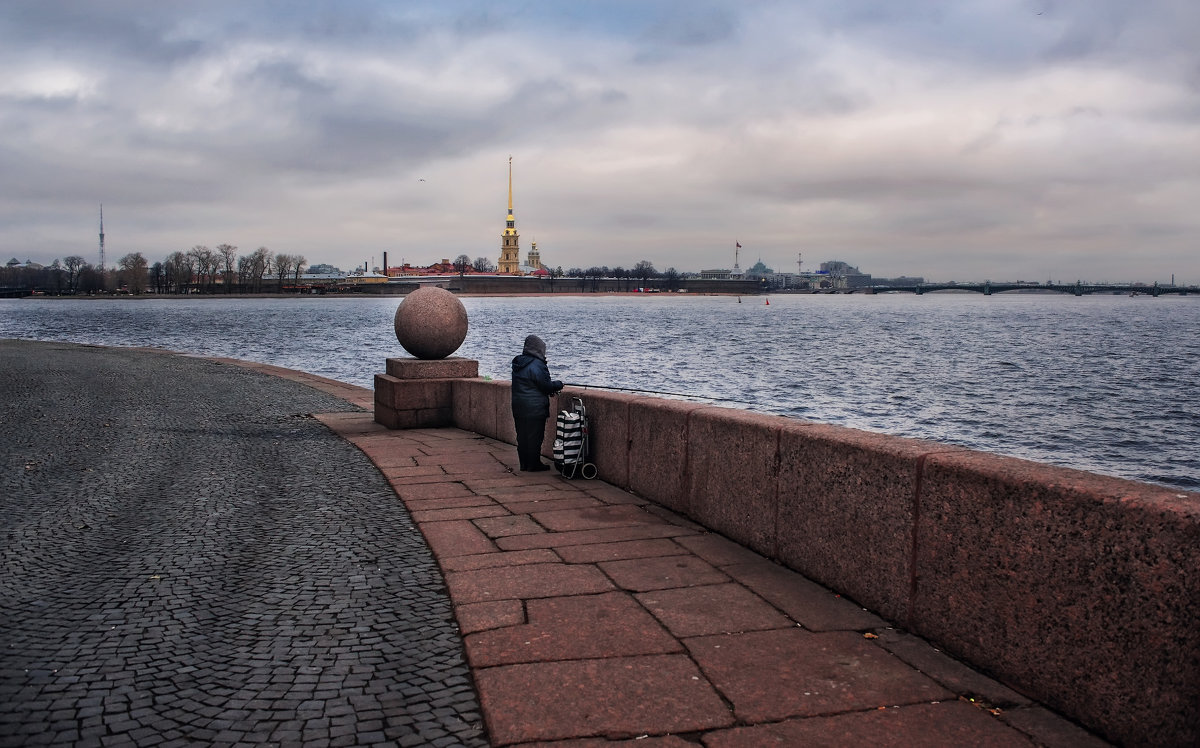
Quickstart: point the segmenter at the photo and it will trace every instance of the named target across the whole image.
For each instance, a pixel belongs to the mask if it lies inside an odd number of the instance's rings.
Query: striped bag
[[[582,453],[584,446],[584,432],[585,424],[582,414],[576,411],[560,411],[557,417],[556,426],[556,434],[553,446],[553,460],[561,464],[577,464],[584,461],[585,457]]]

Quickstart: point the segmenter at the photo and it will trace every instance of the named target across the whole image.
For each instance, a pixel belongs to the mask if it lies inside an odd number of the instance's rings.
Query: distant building
[[[544,267],[541,262],[539,253],[536,242],[532,242],[530,251],[528,252],[525,265],[521,267],[522,274],[533,274],[539,271],[544,271]]]
[[[830,261],[821,263],[820,268],[829,275],[833,288],[863,288],[871,286],[873,283],[871,274],[862,273],[858,268],[841,261]]]
[[[341,269],[328,264],[320,264],[310,265],[305,274],[314,275],[327,275],[342,274]]]
[[[755,264],[745,271],[745,277],[749,279],[770,280],[775,274],[774,270],[766,266],[760,258]]]
[[[925,281],[923,277],[915,277],[902,276],[894,278],[886,279],[881,278],[876,280],[875,285],[880,285],[906,287],[910,287],[922,285]]]
[[[704,280],[729,280],[732,276],[732,271],[728,269],[706,269],[700,271],[700,278]]]

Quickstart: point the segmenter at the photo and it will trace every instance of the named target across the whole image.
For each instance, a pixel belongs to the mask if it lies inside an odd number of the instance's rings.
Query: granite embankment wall
[[[663,505],[808,576],[1121,744],[1200,746],[1200,495],[933,443],[688,402],[568,388],[556,400],[561,410],[577,395],[585,401],[590,419],[592,455],[601,479]],[[413,386],[424,393],[408,406],[438,405],[442,422],[515,444],[508,382],[466,378]],[[548,424],[546,455],[553,441],[553,417]]]

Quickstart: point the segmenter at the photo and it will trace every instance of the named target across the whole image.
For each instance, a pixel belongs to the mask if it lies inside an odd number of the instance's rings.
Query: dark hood
[[[528,335],[524,342],[523,355],[529,355],[537,357],[544,361],[546,360],[546,345],[544,341],[536,335]]]

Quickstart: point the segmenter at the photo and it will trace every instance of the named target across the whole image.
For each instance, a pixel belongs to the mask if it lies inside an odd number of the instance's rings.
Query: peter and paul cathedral
[[[519,245],[519,236],[515,227],[515,220],[513,212],[512,173],[512,159],[510,155],[509,160],[508,193],[508,210],[505,229],[502,235],[501,253],[498,264],[498,272],[502,274],[511,274],[516,275],[520,273]]]

